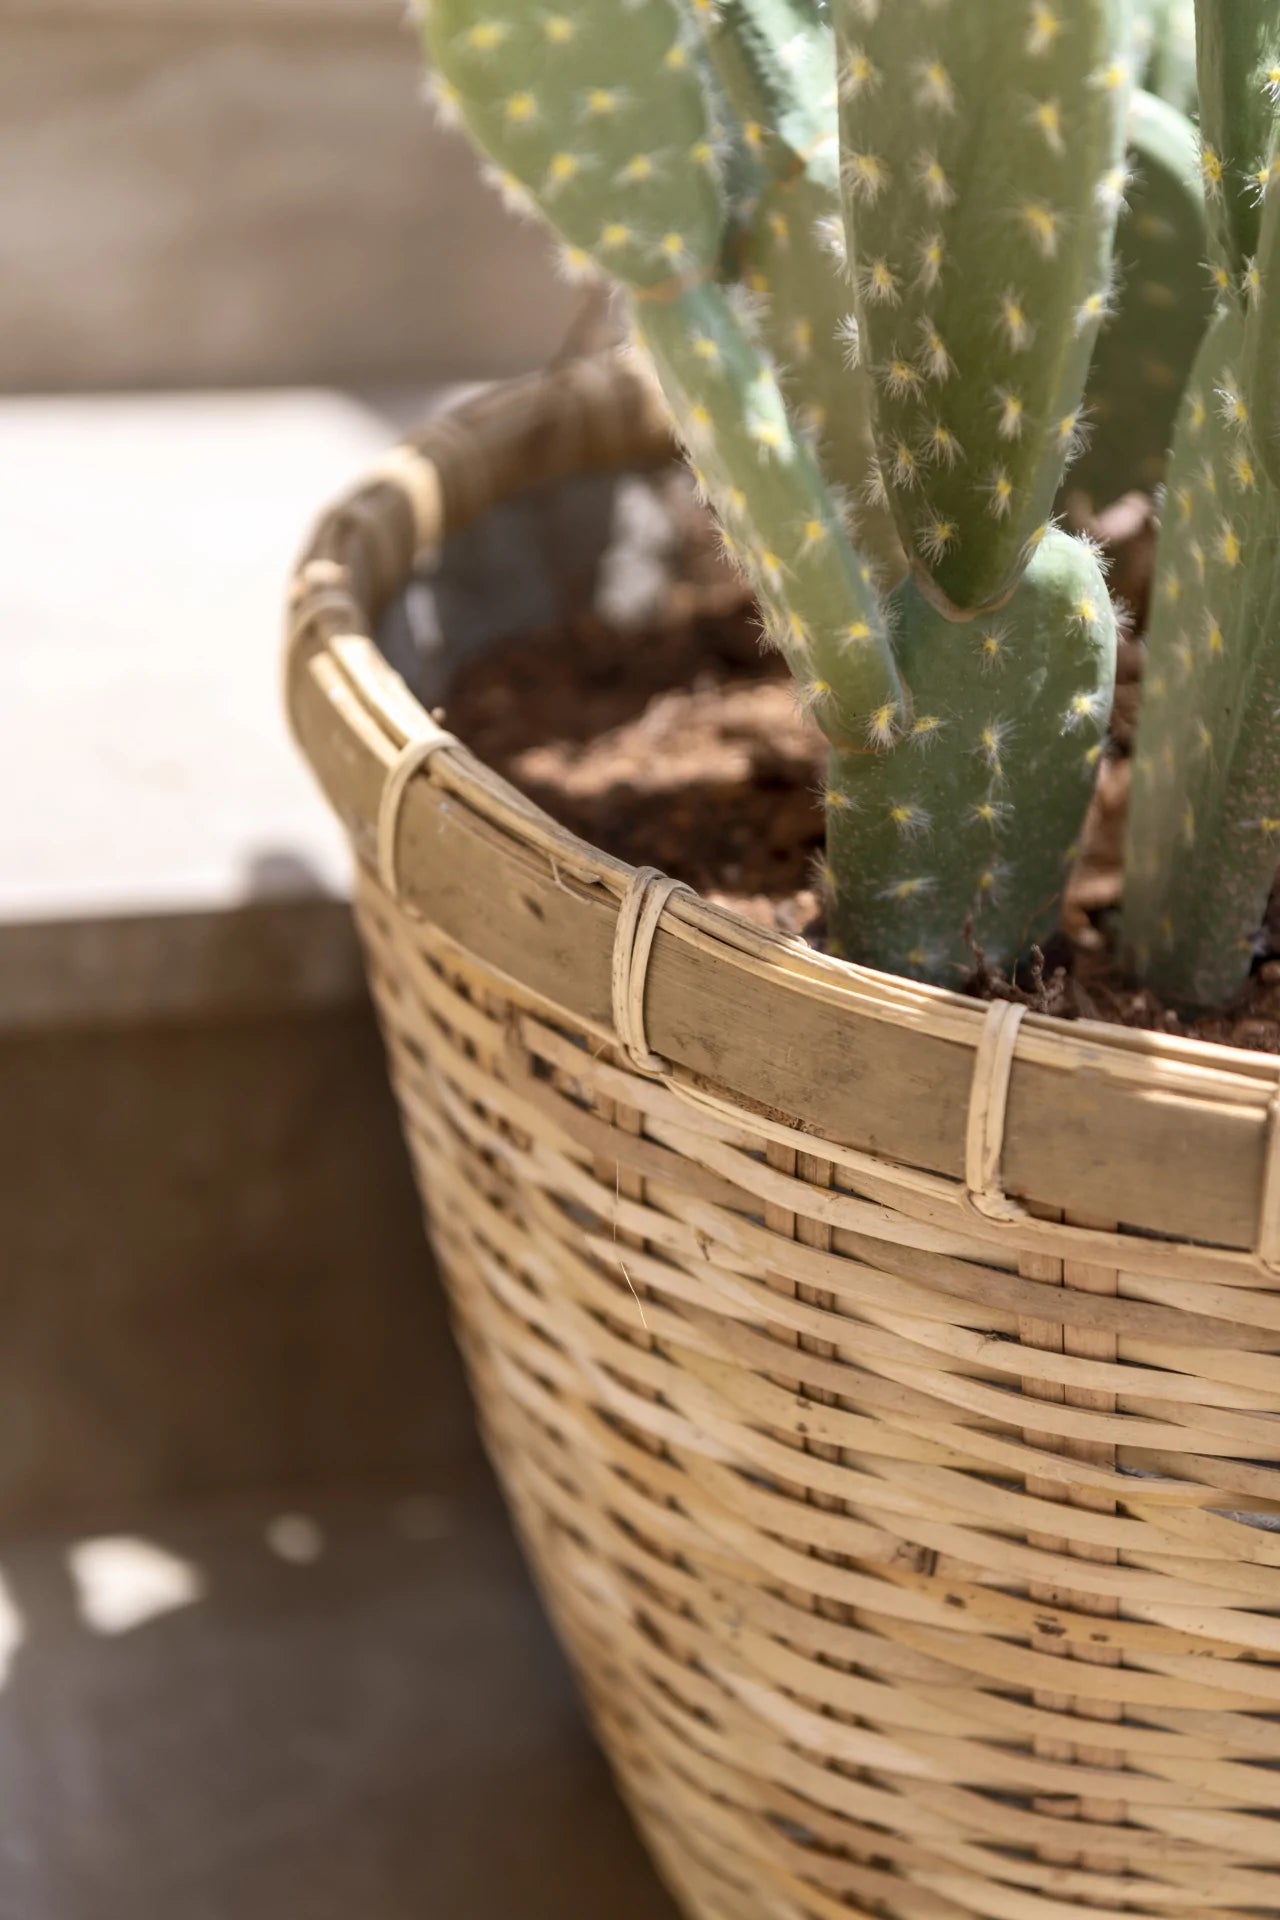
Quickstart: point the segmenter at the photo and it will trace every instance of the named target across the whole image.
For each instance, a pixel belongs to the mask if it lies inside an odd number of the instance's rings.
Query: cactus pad
[[[834,896],[833,920],[847,958],[958,986],[973,963],[965,922],[993,962],[1008,965],[1055,927],[1072,851],[1090,798],[1111,705],[1116,640],[1113,614],[1100,564],[1087,547],[1054,530],[1045,538],[1008,606],[996,615],[966,623],[947,622],[908,579],[890,598],[890,612],[901,670],[914,698],[913,732],[895,752],[869,766],[832,753],[828,803],[828,883]]]
[[[937,155],[970,197],[963,210],[907,155],[894,213],[859,192],[900,239],[925,204],[943,251],[921,251],[910,289],[888,257],[856,257],[856,316],[845,261],[830,232],[842,233],[832,34],[814,0],[728,0],[702,27],[668,0],[573,0],[548,14],[528,0],[433,0],[426,33],[445,90],[493,161],[508,192],[532,202],[572,250],[629,286],[637,325],[730,552],[754,585],[770,640],[786,655],[804,702],[832,744],[828,802],[832,932],[851,956],[949,982],[967,967],[966,921],[994,958],[1007,962],[1050,926],[1088,796],[1110,698],[1115,625],[1096,557],[1046,524],[1054,484],[1077,424],[1054,414],[1064,394],[1075,405],[1098,310],[1115,184],[1102,168],[1121,120],[1127,73],[1111,54],[1112,5],[1090,0],[1061,32],[1070,48],[1052,59],[1057,13],[991,0],[1022,25],[1003,83],[1043,82],[1034,115],[1021,92],[1012,136],[996,140],[991,115],[976,111],[983,138],[955,153],[950,119],[986,95],[986,27],[950,45],[961,11],[947,0],[900,0],[949,45],[923,64],[918,38],[905,69],[938,134]],[[916,351],[938,393],[912,427],[926,505],[973,477],[953,419],[982,458],[984,436],[1002,459],[971,509],[971,544],[905,527],[918,565],[913,579],[897,532],[906,482],[886,484],[883,431],[893,384],[877,378],[874,328],[911,299]],[[959,269],[982,236],[1028,289],[984,309]],[[937,312],[977,372],[966,381],[926,319]],[[951,590],[977,612],[998,595],[1000,612],[950,619]],[[1021,385],[993,393],[1009,355],[1018,357]],[[870,0],[844,0],[872,29],[883,16]],[[1035,151],[1045,179],[1020,177],[1020,159]]]
[[[1123,0],[1027,5],[1025,0],[983,0],[981,7],[944,0],[837,0],[844,196],[860,323],[875,392],[881,479],[907,550],[942,602],[970,612],[997,603],[1015,584],[1033,538],[1049,519],[1063,466],[1086,438],[1081,399],[1098,326],[1109,305],[1111,248],[1124,185],[1124,130],[1130,84],[1128,14]]]
[[[1135,751],[1123,923],[1124,944],[1146,980],[1180,1004],[1215,1005],[1229,999],[1246,976],[1280,854],[1280,643],[1280,543],[1276,536],[1280,497],[1256,458],[1239,372],[1245,325],[1233,307],[1221,311],[1202,349],[1179,422],[1162,531],[1140,727]]]
[[[446,91],[513,197],[537,201],[571,249],[600,262],[634,287],[655,287],[714,267],[727,217],[716,134],[683,16],[666,0],[616,10],[574,0],[558,9],[527,5],[485,5],[483,0],[434,0],[425,17],[426,42]]]
[[[1135,36],[1142,87],[1189,117],[1197,112],[1198,94],[1196,63],[1196,21],[1194,0],[1135,0]]]
[[[1203,177],[1222,291],[1243,308],[1250,295],[1250,271],[1259,243],[1264,203],[1275,181],[1275,127],[1280,88],[1280,9],[1274,0],[1198,0],[1197,33],[1201,112]]]
[[[1091,428],[1090,445],[1068,475],[1067,490],[1084,492],[1098,509],[1134,487],[1152,491],[1163,482],[1180,402],[1216,301],[1205,265],[1208,247],[1203,195],[1199,183],[1199,145],[1191,124],[1164,101],[1139,91],[1133,98],[1129,129],[1130,188],[1118,232],[1117,310],[1105,324],[1095,349],[1084,409]]]

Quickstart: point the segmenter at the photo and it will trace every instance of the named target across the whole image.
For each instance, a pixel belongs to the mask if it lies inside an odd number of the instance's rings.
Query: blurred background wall
[[[0,1524],[107,1500],[126,1503],[334,1473],[410,1469],[471,1441],[346,910],[350,853],[289,738],[280,699],[280,639],[288,573],[311,520],[367,463],[464,383],[536,367],[561,343],[577,297],[556,279],[543,238],[505,215],[462,138],[439,131],[424,98],[422,52],[401,0],[0,0],[0,720],[0,1266],[9,1272],[0,1320]]]
[[[672,1920],[588,1738],[485,1471],[419,1216],[346,905],[349,852],[289,740],[280,701],[280,635],[288,572],[314,514],[455,385],[535,367],[557,348],[578,300],[555,281],[540,237],[507,221],[461,140],[440,134],[423,102],[419,46],[397,0],[0,0],[0,1249],[0,1915],[28,1920],[488,1920],[607,1913],[611,1920]]]
[[[462,138],[439,130],[425,101],[420,41],[401,0],[0,0],[0,694],[0,1270],[0,1526],[73,1510],[366,1472],[412,1472],[474,1445],[393,1114],[346,903],[350,854],[289,738],[280,700],[280,638],[288,572],[312,518],[373,458],[457,387],[538,366],[560,345],[578,298],[557,280],[542,237],[506,216]]]
[[[566,326],[573,296],[554,279],[542,239],[505,218],[460,138],[439,132],[424,102],[416,33],[402,0],[0,0],[0,390],[17,391],[325,383],[384,385],[503,375],[541,362]]]

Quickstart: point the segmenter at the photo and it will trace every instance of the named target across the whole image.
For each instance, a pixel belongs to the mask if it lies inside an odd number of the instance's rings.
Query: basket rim
[[[663,464],[675,452],[666,417],[648,379],[628,355],[612,352],[495,386],[445,412],[377,463],[320,516],[292,573],[287,626],[284,697],[295,737],[364,867],[375,871],[386,777],[412,743],[431,736],[435,724],[373,641],[380,615],[419,561],[438,552],[443,539],[506,498],[574,472],[637,469]],[[651,1043],[691,1085],[717,1085],[749,1111],[925,1175],[961,1180],[970,1082],[987,1008],[958,993],[832,958],[686,892],[669,900],[654,943],[647,987]],[[1007,1193],[1039,1215],[1245,1254],[1249,1284],[1270,1271],[1255,1254],[1276,1200],[1270,1189],[1280,1072],[1273,1056],[1202,1041],[1029,1013],[1022,1024],[1012,1069],[1003,1177]],[[535,1006],[606,1043],[616,1043],[606,978],[613,933],[635,870],[561,827],[449,735],[403,786],[395,821],[397,904],[412,917],[425,917]]]

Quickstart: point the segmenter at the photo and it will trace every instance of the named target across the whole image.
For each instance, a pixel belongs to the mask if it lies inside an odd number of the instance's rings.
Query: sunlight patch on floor
[[[108,1635],[124,1633],[200,1600],[205,1595],[205,1579],[194,1564],[155,1543],[136,1536],[106,1536],[82,1540],[68,1548],[67,1563],[75,1587],[79,1614],[89,1630]]]
[[[325,1543],[323,1531],[318,1523],[308,1515],[286,1512],[278,1515],[268,1522],[264,1535],[269,1550],[286,1562],[297,1565],[313,1565],[322,1555]]]
[[[6,1684],[16,1654],[25,1639],[25,1624],[2,1573],[0,1573],[0,1690]]]

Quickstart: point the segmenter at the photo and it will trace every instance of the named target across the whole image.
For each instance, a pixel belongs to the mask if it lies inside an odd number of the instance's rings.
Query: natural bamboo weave
[[[624,1791],[673,1889],[697,1920],[936,1920],[1280,1914],[1280,1194],[1275,1062],[1259,1056],[993,1009],[825,960],[607,858],[561,831],[436,728],[383,663],[368,636],[418,554],[502,497],[574,469],[654,462],[668,449],[648,392],[623,366],[600,361],[492,394],[431,428],[321,522],[296,578],[288,679],[293,725],[361,857],[359,913],[399,1098],[490,1448]]]

